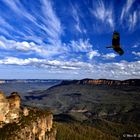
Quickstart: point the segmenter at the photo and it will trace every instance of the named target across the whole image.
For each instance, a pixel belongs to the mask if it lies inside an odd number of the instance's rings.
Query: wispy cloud
[[[124,27],[129,29],[129,31],[134,31],[135,27],[137,27],[137,23],[139,22],[139,6],[135,7],[135,9],[133,8],[136,1],[137,0],[127,0],[123,8],[122,9],[121,15],[120,18],[121,25],[124,26]]]
[[[9,36],[9,32],[5,29],[4,28],[0,28],[0,33],[5,35],[8,36]]]
[[[73,40],[69,43],[71,44],[68,44],[69,48],[71,51],[72,52],[88,52],[92,51],[93,46],[92,45],[89,41],[89,39],[84,39],[86,40],[80,39],[77,41]]]
[[[140,44],[140,43],[137,43],[133,45],[132,48],[138,48]]]
[[[120,16],[121,20],[122,21],[125,16],[128,15],[131,8],[135,0],[127,0],[127,1],[123,8],[121,14],[121,18]]]
[[[63,28],[62,28],[60,20],[57,16],[53,8],[52,4],[50,0],[41,0],[42,6],[42,10],[44,18],[43,17],[44,27],[46,29],[44,29],[46,32],[47,33],[49,42],[56,45],[57,44],[59,43],[60,39],[61,36],[63,32]]]
[[[117,55],[114,53],[109,53],[101,56],[104,58],[107,59],[112,59],[116,57]]]
[[[1,26],[2,26],[8,29],[9,30],[14,30],[14,29],[4,18],[0,17],[0,22]]]
[[[22,16],[33,22],[37,21],[36,20],[34,16],[33,16],[29,13],[27,11],[21,3],[20,1],[16,0],[15,1],[3,0],[3,2],[9,6],[9,8],[13,10],[17,15]]]
[[[10,25],[8,22],[7,20],[6,22],[5,16],[1,17],[3,16],[0,17],[4,22],[2,22],[6,24],[4,26],[8,29],[6,30],[8,33],[6,35],[11,38],[13,38],[13,35],[15,39],[18,36],[22,37],[29,36],[27,35],[31,33],[27,31],[25,34],[26,28],[25,30],[26,26],[26,22],[24,21],[27,21],[31,23],[29,24],[28,25],[28,27],[32,29],[33,28],[29,25],[31,24],[33,24],[36,28],[36,29],[41,27],[37,22],[37,21],[36,17],[29,13],[26,8],[22,5],[21,1],[16,1],[18,0],[13,1],[5,0],[1,0],[9,7],[7,8],[11,10],[11,15],[7,18],[12,21],[13,21],[13,20],[16,16],[16,23],[21,24],[22,24],[22,28],[20,30],[16,27],[15,23],[14,25]],[[10,29],[13,32],[9,32]],[[3,32],[2,32],[2,33],[6,34]],[[16,32],[17,36],[15,34]]]
[[[114,28],[115,24],[114,26],[113,14],[113,10],[111,5],[108,6],[106,5],[105,4],[102,0],[98,0],[96,5],[92,7],[94,8],[91,10],[91,11],[94,16],[104,24],[105,24],[109,25],[113,30]]]
[[[38,31],[39,33],[37,34],[41,34],[41,37],[46,36],[46,41],[54,45],[58,44],[62,44],[61,43],[60,37],[63,31],[60,20],[59,19],[56,14],[52,4],[52,1],[48,0],[40,0],[41,5],[40,6],[42,13],[41,15],[41,11],[39,15],[38,14],[34,14],[32,13],[36,13],[39,11],[35,11],[31,13],[26,9],[26,7],[20,2],[22,1],[15,1],[3,0],[4,3],[17,15],[17,19],[20,21],[28,20],[31,24],[32,26],[24,24],[23,28],[29,35],[34,36],[36,37],[36,33]],[[36,28],[36,31],[33,28],[33,27]],[[24,37],[27,36],[26,34]]]
[[[80,33],[86,33],[86,29],[85,29],[82,24],[82,20],[81,17],[82,19],[82,14],[80,9],[79,9],[78,5],[73,5],[71,6],[72,8],[72,15],[75,21],[75,25],[74,25],[76,30]]]
[[[135,11],[130,15],[129,16],[129,30],[132,31],[136,25],[137,24],[138,18],[137,19],[138,15],[138,13],[139,12]]]
[[[0,26],[1,24],[0,29],[0,33],[1,33],[11,38],[13,38],[13,35],[11,35],[11,32],[15,32],[15,31],[22,35],[23,35],[23,33],[19,31],[16,31],[14,27],[9,23],[8,22],[4,17],[0,16]]]
[[[2,49],[8,51],[17,51],[21,53],[19,54],[29,54],[38,55],[42,57],[53,59],[53,58],[56,54],[59,58],[66,58],[66,57],[70,59],[71,55],[76,54],[75,59],[79,57],[76,53],[85,53],[88,55],[84,57],[90,58],[96,55],[97,57],[99,54],[99,53],[95,51],[93,51],[93,47],[91,43],[90,43],[88,39],[83,40],[83,39],[76,40],[72,40],[70,43],[66,44],[63,43],[61,46],[54,46],[51,44],[47,44],[43,43],[40,45],[34,42],[30,41],[20,41],[10,40],[4,37],[5,36],[0,36],[0,49]]]
[[[82,33],[82,30],[80,26],[80,21],[79,16],[77,12],[76,7],[73,7],[72,5],[72,11],[73,15],[72,13],[74,19],[76,22],[76,23],[75,27],[78,32]]]
[[[11,26],[4,18],[0,17],[0,22],[4,24],[8,29],[8,30],[0,28],[0,32],[7,35],[9,38],[9,35],[11,39],[7,39],[6,37],[2,36],[0,38],[1,44],[3,44],[4,45],[0,46],[1,48],[9,50],[17,50],[24,53],[29,52],[39,55],[43,57],[51,57],[54,55],[61,54],[66,49],[64,48],[63,50],[63,45],[61,41],[61,36],[63,32],[63,28],[62,28],[60,20],[56,14],[56,13],[53,6],[52,1],[48,0],[40,0],[40,5],[39,5],[41,10],[38,14],[34,14],[32,13],[37,13],[38,11],[29,12],[29,11],[21,1],[14,0],[16,1],[3,0],[3,2],[15,13],[13,13],[17,18],[17,22],[22,23],[23,23],[23,25],[21,31],[18,27],[18,30],[15,25]],[[13,30],[12,34],[9,34],[9,29]],[[26,22],[24,26],[24,21],[28,21],[28,25]],[[16,32],[16,37],[15,35]],[[19,40],[21,41],[16,41]]]
[[[140,57],[140,52],[138,52],[132,51],[132,55],[133,54]]]

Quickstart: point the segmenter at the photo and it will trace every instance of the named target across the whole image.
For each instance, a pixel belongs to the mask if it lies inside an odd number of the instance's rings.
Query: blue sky
[[[114,79],[119,79],[140,78],[140,0],[71,0],[0,0],[0,74],[0,79],[39,79],[75,79],[90,78],[97,79],[101,78]],[[106,49],[106,46],[111,46],[112,34],[114,30],[120,31],[121,41],[121,45],[125,52],[124,55],[120,56],[111,49]]]

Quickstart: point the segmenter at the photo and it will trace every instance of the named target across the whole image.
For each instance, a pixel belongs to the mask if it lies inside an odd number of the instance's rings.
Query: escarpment
[[[100,79],[96,80],[90,79],[92,80],[88,79],[81,80],[81,83],[84,84],[99,85],[106,85],[113,86],[117,86],[121,85],[122,87],[122,85],[133,86],[139,86],[140,84],[140,80],[139,79],[135,79],[123,80],[124,81],[118,80],[112,80]]]
[[[0,91],[0,140],[55,140],[56,138],[56,130],[53,124],[53,116],[51,112],[49,111],[44,110],[40,110],[35,108],[20,107],[21,100],[19,95],[15,92],[11,93],[11,95],[7,97],[4,94],[4,93]]]
[[[64,85],[75,84],[90,85],[101,85],[116,86],[125,86],[123,85],[130,86],[140,86],[140,80],[138,79],[132,79],[126,80],[120,81],[122,80],[116,80],[102,79],[96,79],[98,80],[92,79],[85,79],[81,80],[69,80],[71,81],[67,80],[62,81],[60,85]]]

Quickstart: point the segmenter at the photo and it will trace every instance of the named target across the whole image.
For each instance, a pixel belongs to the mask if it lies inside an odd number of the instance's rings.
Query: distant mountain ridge
[[[23,79],[20,80],[16,79],[18,80],[12,79],[14,80],[0,80],[0,83],[32,83],[37,82],[35,83],[41,82],[39,83],[48,82],[59,82],[61,83],[57,85],[61,85],[76,84],[81,84],[96,85],[107,85],[111,86],[115,85],[113,86],[120,85],[136,86],[140,86],[140,79],[134,79],[120,80],[104,79],[91,79],[85,78],[87,79],[77,80],[64,80],[52,79],[54,80],[50,79],[52,80],[48,79],[25,79],[21,80]]]
[[[42,83],[45,82],[43,83],[47,82],[49,83],[50,82],[58,82],[63,80],[51,79],[6,79],[4,80],[0,80],[0,84],[5,83],[36,83],[34,82],[39,83],[39,82]]]
[[[85,84],[90,85],[102,85],[117,86],[121,85],[134,86],[140,86],[140,79],[131,79],[120,81],[122,80],[117,80],[103,79],[97,79],[99,80],[93,79],[84,79],[80,80],[70,80],[72,81],[68,80],[63,80],[60,85],[64,85],[75,84],[80,84],[85,85],[83,84],[87,85]]]

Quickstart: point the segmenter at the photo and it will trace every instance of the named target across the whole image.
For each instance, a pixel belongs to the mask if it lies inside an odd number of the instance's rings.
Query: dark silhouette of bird
[[[106,47],[107,48],[114,48],[112,49],[120,55],[123,55],[124,53],[124,52],[120,45],[120,34],[118,32],[114,31],[113,33],[112,42],[112,46]]]

